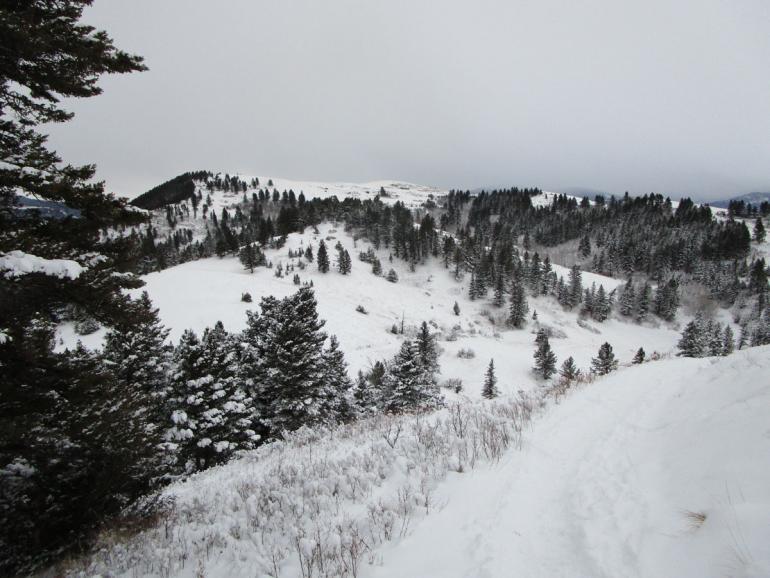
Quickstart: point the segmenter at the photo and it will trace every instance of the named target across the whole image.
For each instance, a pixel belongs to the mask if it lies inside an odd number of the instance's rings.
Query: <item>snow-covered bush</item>
[[[457,357],[463,359],[471,359],[475,358],[475,353],[473,349],[469,348],[462,348],[457,352]]]
[[[418,519],[433,511],[435,485],[452,472],[462,472],[499,459],[506,449],[520,444],[522,430],[531,418],[535,401],[523,396],[495,402],[454,403],[437,412],[396,416],[382,415],[335,428],[302,428],[278,442],[267,444],[227,465],[211,469],[165,489],[161,497],[172,504],[155,525],[126,541],[115,542],[116,536],[104,535],[91,558],[70,567],[70,575],[116,574],[173,576],[188,575],[193,567],[206,574],[225,570],[229,575],[327,577],[358,577],[362,565],[374,561],[379,546],[404,536]]]

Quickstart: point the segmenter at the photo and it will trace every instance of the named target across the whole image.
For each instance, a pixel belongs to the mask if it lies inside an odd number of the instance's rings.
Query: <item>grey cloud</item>
[[[185,170],[204,168],[301,179],[362,181],[389,178],[449,187],[471,188],[487,185],[536,185],[551,189],[579,186],[611,191],[655,192],[710,198],[770,188],[770,4],[764,0],[723,1],[717,0],[578,1],[570,0],[231,0],[220,2],[197,0],[96,0],[85,19],[111,33],[120,47],[145,56],[150,72],[104,79],[101,97],[67,103],[78,115],[73,122],[51,128],[52,142],[70,162],[96,162],[110,189],[133,195]]]

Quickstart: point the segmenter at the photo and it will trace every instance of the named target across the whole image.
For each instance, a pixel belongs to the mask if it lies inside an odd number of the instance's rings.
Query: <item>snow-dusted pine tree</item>
[[[573,357],[569,356],[563,363],[560,369],[559,373],[562,378],[568,381],[573,381],[580,375],[580,371],[577,367]]]
[[[486,372],[482,392],[482,396],[487,399],[495,399],[499,394],[497,387],[497,380],[494,367],[494,360],[491,359]]]
[[[317,260],[318,270],[322,273],[328,273],[330,264],[327,249],[323,239],[322,239],[319,244],[316,260]]]
[[[425,371],[420,359],[418,349],[411,340],[405,340],[395,358],[388,365],[387,372],[384,378],[384,383],[387,399],[386,410],[394,412],[412,411],[419,409],[431,409],[440,406],[442,402],[438,386]]]
[[[435,335],[431,333],[427,323],[423,321],[416,337],[415,341],[420,361],[426,373],[435,381],[440,369],[438,362],[439,353]]]
[[[535,364],[533,370],[544,379],[549,379],[556,371],[556,355],[552,352],[546,330],[542,329],[538,333],[535,340],[537,348],[534,354]]]
[[[685,357],[702,357],[706,355],[708,350],[708,344],[706,332],[706,325],[705,321],[699,312],[695,318],[687,324],[677,345],[680,351],[679,355]]]
[[[618,301],[620,314],[627,317],[632,316],[635,310],[636,300],[635,290],[632,279],[633,278],[629,278],[624,286]]]
[[[511,288],[511,297],[508,317],[507,322],[510,327],[521,328],[526,324],[526,316],[528,312],[528,306],[524,287],[518,278],[514,278]]]
[[[327,379],[323,350],[326,335],[322,330],[324,322],[318,319],[317,305],[312,288],[303,286],[298,292],[279,301],[273,297],[266,297],[261,300],[261,314],[250,313],[243,336],[244,354],[241,363],[242,376],[252,396],[258,400],[260,420],[270,429],[269,436],[278,437],[286,430],[291,431],[305,425],[337,422],[341,416],[324,412],[333,393]]]
[[[325,378],[326,384],[325,390],[329,396],[326,401],[324,412],[332,416],[338,421],[351,421],[355,416],[355,403],[352,397],[352,383],[347,372],[347,365],[343,353],[339,347],[339,342],[336,336],[332,335],[329,339],[329,343],[323,353],[326,374]]]
[[[606,342],[600,346],[597,357],[592,358],[591,364],[592,372],[598,375],[605,375],[618,368],[618,362],[615,357],[612,347],[609,343]]]
[[[174,356],[176,366],[172,378],[172,391],[169,401],[169,406],[172,424],[168,433],[169,445],[177,444],[178,463],[188,472],[201,470],[225,462],[238,450],[254,449],[259,439],[255,426],[257,419],[255,402],[242,388],[237,374],[239,353],[237,340],[227,332],[220,321],[212,328],[207,328],[199,342],[196,335],[190,331],[184,332]]]

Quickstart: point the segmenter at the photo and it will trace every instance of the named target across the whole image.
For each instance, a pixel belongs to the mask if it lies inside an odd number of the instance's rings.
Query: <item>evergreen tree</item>
[[[158,315],[158,310],[153,307],[147,292],[143,292],[140,298],[129,305],[131,313],[129,322],[118,324],[108,332],[105,338],[104,355],[117,379],[128,387],[143,391],[161,402],[167,393],[167,380],[169,368],[171,347],[166,342],[169,331],[161,325]],[[144,418],[148,420],[148,426],[159,427],[163,420],[157,408],[148,407]]]
[[[247,269],[253,274],[255,267],[260,264],[258,258],[257,251],[251,243],[249,243],[240,250],[239,255],[239,259],[245,269]]]
[[[338,270],[341,274],[345,275],[350,273],[352,269],[352,261],[349,254],[347,250],[340,245],[337,247],[338,253],[338,257],[337,262]]]
[[[713,320],[708,322],[706,327],[708,347],[708,354],[711,356],[717,356],[722,355],[724,342],[724,339],[721,325]]]
[[[578,378],[580,374],[580,370],[578,369],[572,356],[569,356],[563,363],[559,372],[560,376],[565,380],[569,382],[573,381]]]
[[[535,342],[537,347],[534,355],[535,363],[533,370],[544,379],[549,379],[556,371],[556,357],[551,349],[546,331],[542,329],[537,334]]]
[[[660,284],[656,291],[654,301],[654,308],[656,315],[667,321],[673,321],[676,315],[677,310],[679,306],[679,299],[678,282],[672,278],[668,282]]]
[[[567,303],[570,308],[573,308],[579,304],[580,304],[582,296],[582,274],[576,263],[570,270]]]
[[[386,410],[397,413],[422,409],[432,409],[441,405],[441,398],[438,386],[430,378],[426,373],[419,356],[419,352],[412,341],[406,340],[402,344],[400,351],[388,366],[388,370],[384,378],[384,386],[387,391],[387,399]]]
[[[507,322],[509,326],[520,329],[526,324],[526,316],[528,312],[528,306],[523,285],[519,281],[518,279],[514,279],[511,289],[511,300]]]
[[[706,355],[708,344],[706,340],[706,325],[704,320],[700,313],[695,318],[687,324],[677,345],[680,351],[679,355],[686,357],[702,357]]]
[[[269,436],[278,437],[285,431],[293,431],[301,426],[337,422],[341,416],[324,412],[335,392],[327,381],[323,345],[327,336],[322,330],[324,323],[318,319],[317,304],[311,287],[302,287],[298,292],[281,300],[265,296],[261,301],[261,314],[249,313],[243,340],[245,350],[241,365],[242,375],[249,394],[260,402],[258,409],[261,421],[269,428]]]
[[[436,374],[440,372],[438,361],[439,354],[435,336],[430,331],[427,323],[423,321],[416,337],[415,341],[420,361],[426,374],[432,377],[432,381],[436,380]]]
[[[347,372],[347,365],[343,353],[339,348],[339,342],[336,336],[332,335],[329,339],[329,343],[324,352],[324,356],[326,376],[325,375],[326,386],[329,396],[326,401],[325,413],[336,416],[338,420],[347,421],[354,419],[356,413],[355,409],[356,403],[353,398],[353,385]]]
[[[145,217],[127,208],[123,200],[104,194],[103,184],[92,181],[95,167],[64,165],[58,155],[48,148],[43,128],[50,123],[69,121],[73,116],[60,106],[61,99],[90,97],[100,94],[99,78],[105,73],[126,73],[144,69],[141,59],[116,49],[108,35],[79,23],[86,1],[64,0],[58,2],[34,0],[4,4],[0,10],[0,36],[2,40],[0,95],[0,255],[18,251],[47,259],[65,259],[73,262],[67,275],[51,275],[41,272],[18,275],[0,275],[0,316],[4,338],[0,348],[0,479],[0,575],[25,574],[50,557],[88,543],[83,538],[145,490],[147,485],[127,470],[120,453],[144,449],[141,435],[133,448],[99,447],[102,442],[123,432],[110,431],[104,396],[112,390],[116,407],[111,417],[118,424],[132,401],[144,408],[146,399],[135,399],[96,357],[82,351],[53,353],[53,332],[38,330],[57,318],[59,312],[72,306],[107,326],[130,321],[122,290],[142,285],[129,271],[137,237],[101,234],[109,227],[138,225]],[[42,214],[18,209],[23,197],[60,203],[75,218],[47,219]],[[114,468],[99,477],[98,467]],[[124,392],[129,400],[118,401]]]
[[[732,354],[735,348],[734,334],[732,329],[728,323],[725,327],[723,334],[723,338],[722,355],[726,356]]]
[[[377,276],[381,276],[382,274],[382,267],[381,263],[379,259],[375,257],[373,261],[372,262],[372,273]]]
[[[640,364],[644,362],[646,357],[646,353],[642,347],[640,347],[637,351],[634,357],[632,362],[635,364]]]
[[[367,416],[375,414],[381,408],[382,402],[382,393],[379,387],[373,383],[371,379],[359,370],[353,391],[353,398],[358,415],[363,416]]]
[[[167,446],[175,452],[179,463],[187,473],[197,471],[225,462],[238,450],[254,449],[260,437],[255,431],[256,411],[254,400],[243,391],[237,375],[238,361],[238,345],[234,337],[227,333],[220,321],[211,329],[206,329],[200,341],[191,330],[184,333],[174,354],[174,370],[171,381],[171,392],[168,405],[172,422],[167,435],[169,442]]]
[[[455,316],[459,316],[460,312],[460,307],[456,300],[453,307],[453,312]]]
[[[641,322],[647,320],[651,306],[652,294],[652,290],[649,284],[645,282],[645,283],[638,295],[636,306],[636,314],[637,320]]]
[[[495,375],[494,364],[494,360],[491,359],[486,372],[484,384],[482,392],[482,396],[488,399],[494,399],[500,394],[496,386],[497,382],[497,379]]]
[[[742,322],[740,326],[740,331],[738,343],[737,348],[741,350],[748,345],[749,341],[749,334],[748,325],[746,322]]]
[[[600,348],[597,356],[591,360],[592,372],[598,375],[605,375],[618,368],[618,362],[615,358],[613,350],[609,343],[605,342]]]
[[[601,322],[605,321],[609,316],[611,309],[611,302],[602,285],[600,285],[595,295],[592,299],[592,303],[593,307],[592,316],[596,321]]]
[[[322,273],[328,273],[330,264],[326,246],[323,240],[320,240],[319,247],[317,253],[317,258],[318,270]]]
[[[388,272],[386,278],[386,280],[392,283],[396,283],[399,279],[397,274],[395,270],[391,268]]]
[[[761,217],[756,217],[753,233],[754,240],[758,243],[764,243],[766,236],[766,231]]]
[[[493,302],[496,307],[502,307],[505,301],[505,286],[504,279],[502,273],[499,273],[496,279],[494,297]]]
[[[631,278],[629,277],[621,293],[619,301],[619,311],[621,315],[628,317],[634,314],[636,303],[635,289]]]
[[[312,245],[308,245],[306,249],[304,254],[307,261],[312,263],[314,258],[313,254]]]
[[[581,238],[578,248],[580,255],[585,258],[589,257],[591,254],[591,244],[589,236],[587,234]]]

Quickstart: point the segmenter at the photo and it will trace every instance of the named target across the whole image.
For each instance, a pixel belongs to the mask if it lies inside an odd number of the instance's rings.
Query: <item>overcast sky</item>
[[[123,49],[143,55],[150,71],[104,79],[102,96],[68,103],[77,114],[75,121],[51,128],[51,141],[68,162],[95,162],[110,191],[135,195],[186,170],[205,169],[312,180],[351,181],[394,179],[447,187],[517,185],[559,189],[582,187],[613,192],[658,192],[708,199],[770,188],[770,2],[766,0],[254,0],[95,0],[84,20],[108,31]]]

